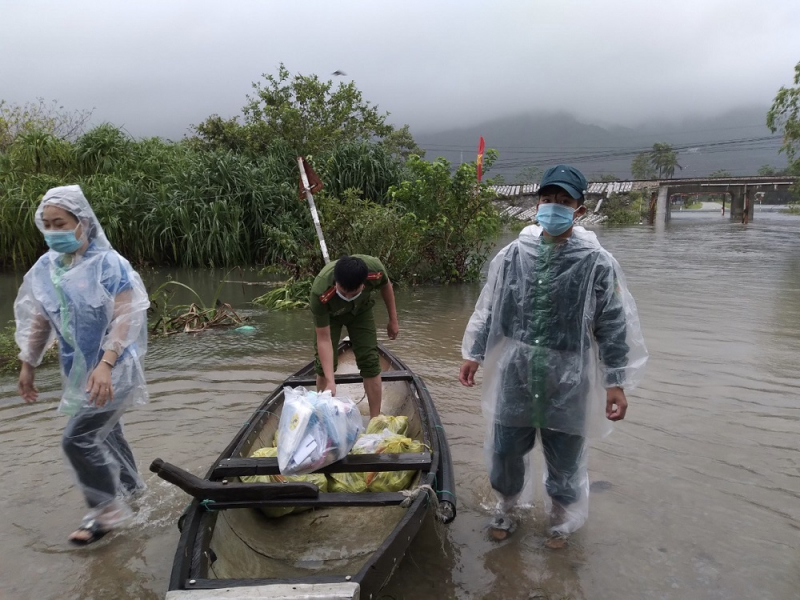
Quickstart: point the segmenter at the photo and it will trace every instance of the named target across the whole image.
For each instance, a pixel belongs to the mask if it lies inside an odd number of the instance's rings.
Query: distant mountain
[[[484,135],[487,148],[498,149],[499,158],[489,175],[502,174],[507,182],[515,181],[524,167],[535,166],[544,167],[561,162],[576,165],[591,179],[603,174],[612,174],[623,179],[630,177],[630,163],[637,152],[651,148],[655,142],[666,142],[682,148],[677,158],[684,169],[676,171],[675,177],[705,176],[722,168],[734,175],[755,174],[760,166],[767,164],[777,167],[786,166],[785,156],[777,154],[780,142],[764,124],[768,107],[752,107],[739,109],[716,116],[688,118],[680,121],[651,122],[636,127],[602,126],[584,123],[567,113],[534,114],[500,118],[471,126],[432,133],[415,133],[415,139],[426,151],[428,160],[442,155],[453,163],[475,160],[479,136]],[[768,141],[760,138],[773,137]]]

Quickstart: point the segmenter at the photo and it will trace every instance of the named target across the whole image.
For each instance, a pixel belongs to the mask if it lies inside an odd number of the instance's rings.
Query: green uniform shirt
[[[334,269],[336,261],[330,262],[322,269],[313,282],[309,300],[316,327],[330,326],[331,319],[344,318],[361,314],[370,310],[374,304],[373,291],[382,287],[389,283],[389,277],[384,266],[379,259],[366,255],[352,255],[366,262],[368,270],[368,275],[363,292],[353,302],[348,302],[340,298],[336,292],[334,281]]]

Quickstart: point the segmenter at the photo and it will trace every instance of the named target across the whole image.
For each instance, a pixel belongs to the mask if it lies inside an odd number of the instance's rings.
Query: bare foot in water
[[[489,533],[493,540],[498,541],[502,541],[508,538],[512,534],[516,527],[515,521],[508,514],[497,514],[490,520],[489,527]]]
[[[567,545],[568,541],[567,537],[564,535],[558,534],[548,538],[545,542],[545,546],[550,549],[562,549]]]
[[[550,516],[550,536],[545,542],[546,547],[552,549],[561,549],[567,545],[567,535],[558,529],[568,521],[568,513],[566,508],[557,502],[553,501]]]

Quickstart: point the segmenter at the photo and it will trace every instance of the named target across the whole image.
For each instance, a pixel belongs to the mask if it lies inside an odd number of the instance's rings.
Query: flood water
[[[455,463],[459,512],[457,519],[439,534],[431,522],[417,538],[381,598],[620,599],[791,599],[800,597],[800,218],[764,213],[746,227],[711,214],[681,214],[661,231],[646,226],[597,229],[599,237],[621,263],[638,306],[651,358],[644,384],[631,395],[628,416],[608,438],[595,443],[590,453],[590,478],[594,482],[588,522],[561,551],[542,547],[546,521],[540,502],[506,543],[489,542],[485,530],[490,492],[482,451],[483,426],[478,389],[465,389],[457,382],[461,336],[480,289],[479,284],[398,290],[401,337],[387,345],[427,381],[445,425]],[[261,288],[228,283],[221,295],[251,316],[258,332],[250,337],[223,331],[153,340],[147,362],[152,403],[128,412],[125,429],[150,489],[137,502],[133,526],[89,548],[74,550],[65,541],[85,511],[62,458],[59,438],[66,419],[55,412],[59,380],[54,369],[42,369],[37,378],[42,396],[37,405],[24,405],[16,395],[14,378],[0,378],[0,599],[160,599],[165,593],[178,535],[175,523],[188,497],[146,471],[156,456],[202,474],[267,393],[310,358],[312,327],[307,313],[266,313],[246,304]],[[195,271],[175,274],[210,298],[224,273]],[[0,276],[0,320],[9,320],[16,277]],[[231,273],[231,279],[257,279],[254,273]]]

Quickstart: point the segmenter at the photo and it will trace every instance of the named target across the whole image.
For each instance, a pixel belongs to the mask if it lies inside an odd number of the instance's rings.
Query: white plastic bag
[[[358,435],[363,431],[363,422],[358,408],[349,397],[332,397],[329,391],[320,393],[309,391],[302,387],[294,388],[285,387],[284,392],[284,403],[278,430],[278,461],[281,474],[288,475],[310,473],[345,457],[352,448]]]
[[[377,448],[389,437],[399,435],[385,428],[381,433],[365,434],[360,436],[354,445],[353,449],[354,453],[374,454]]]

